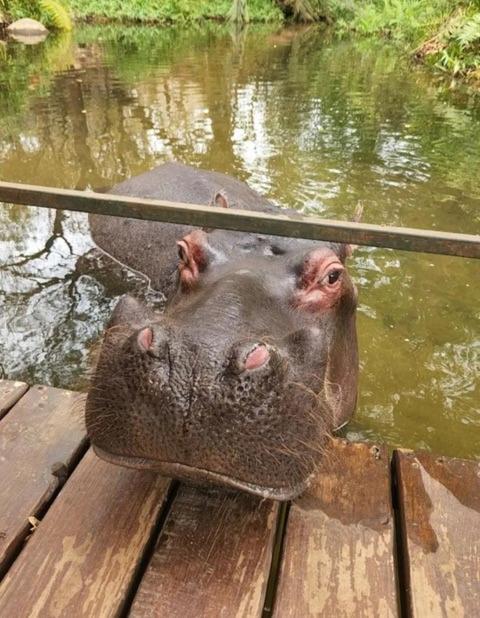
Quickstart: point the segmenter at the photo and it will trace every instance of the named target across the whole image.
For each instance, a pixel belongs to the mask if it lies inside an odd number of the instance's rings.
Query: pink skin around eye
[[[341,291],[342,287],[341,276],[333,283],[329,283],[328,278],[329,274],[339,270],[342,274],[345,269],[343,265],[333,251],[329,250],[318,250],[311,254],[305,264],[303,273],[297,285],[297,289],[294,296],[294,306],[314,312],[329,309],[334,306],[341,296]]]
[[[181,251],[182,257],[178,266],[182,285],[186,289],[193,287],[199,277],[200,272],[205,268],[206,264],[205,252],[203,247],[205,242],[205,233],[199,230],[195,230],[186,236],[181,240],[177,241],[177,245]]]
[[[189,288],[193,286],[198,277],[199,272],[195,261],[190,256],[189,248],[186,242],[182,240],[177,242],[177,244],[182,250],[183,260],[182,258],[178,266],[179,270],[181,283],[184,288]]]

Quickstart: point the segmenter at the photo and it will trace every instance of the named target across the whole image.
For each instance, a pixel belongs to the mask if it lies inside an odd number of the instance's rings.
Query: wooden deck
[[[335,440],[311,490],[290,506],[218,489],[198,489],[174,482],[149,472],[124,469],[100,461],[88,447],[82,421],[81,399],[78,393],[0,380],[0,618],[65,617],[243,617],[361,617],[414,616],[420,618],[480,615],[480,463],[395,450],[392,464],[385,447]]]

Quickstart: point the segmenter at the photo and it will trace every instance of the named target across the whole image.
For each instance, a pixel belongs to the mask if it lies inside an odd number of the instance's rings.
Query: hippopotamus
[[[86,425],[94,449],[101,458],[120,465],[156,470],[161,474],[189,482],[219,484],[277,500],[293,499],[306,489],[323,455],[331,432],[348,421],[356,408],[358,365],[356,326],[357,290],[345,266],[352,249],[348,245],[193,227],[97,215],[89,216],[93,241],[112,258],[145,275],[153,289],[164,290],[167,300],[163,313],[130,295],[120,299],[107,326],[86,402]],[[113,187],[112,194],[274,212],[279,208],[241,182],[222,174],[170,162]]]

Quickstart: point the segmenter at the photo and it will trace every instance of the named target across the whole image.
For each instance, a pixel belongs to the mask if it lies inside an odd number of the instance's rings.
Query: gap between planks
[[[0,494],[9,497],[0,503],[0,579],[21,551],[26,539],[31,535],[31,518],[41,518],[84,453],[87,445],[84,431],[73,411],[79,401],[79,393],[41,386],[34,386],[27,390],[22,387],[23,394],[0,422]],[[5,387],[5,382],[1,382],[0,386]]]
[[[164,526],[166,520],[169,515],[180,485],[178,481],[172,480],[169,487],[167,496],[161,510],[156,524],[153,530],[152,535],[145,548],[136,573],[127,592],[123,606],[119,611],[118,618],[128,618],[136,594],[154,553],[157,543]]]
[[[398,607],[393,551],[394,525],[391,504],[391,483],[387,448],[365,443],[351,443],[342,439],[333,439],[309,489],[291,504],[273,612],[274,618],[311,618],[333,614],[337,618],[381,616],[397,617]]]
[[[68,467],[68,475],[61,478],[60,482],[48,500],[46,500],[42,506],[29,519],[30,529],[26,532],[16,548],[11,551],[9,557],[0,569],[0,586],[2,581],[8,574],[9,570],[22,553],[27,546],[29,541],[34,535],[39,525],[55,501],[58,496],[64,488],[69,479],[88,451],[88,443],[84,443],[83,448],[79,449],[74,457],[71,461],[71,466]]]
[[[393,458],[398,489],[401,542],[405,583],[405,599],[406,614],[415,618],[451,616],[477,616],[480,605],[480,477],[480,462],[439,456],[429,453],[396,449]]]
[[[240,492],[226,491],[221,488],[200,488],[182,484],[159,537],[156,547],[133,602],[130,616],[137,618],[161,618],[165,616],[182,618],[247,616],[260,618],[263,611],[269,573],[271,568],[274,540],[277,529],[279,504],[270,500],[265,500]]]
[[[55,500],[24,550],[11,567],[0,587],[0,616],[13,616],[33,618],[79,616],[117,617],[121,614],[132,593],[131,586],[141,577],[146,557],[162,523],[162,512],[171,482],[153,473],[122,468],[102,461],[90,449]]]
[[[283,551],[286,531],[287,527],[290,508],[292,503],[290,501],[281,504],[279,510],[277,521],[277,526],[274,541],[272,560],[267,585],[264,603],[262,613],[262,618],[269,618],[272,616],[277,590],[281,563],[283,558]]]
[[[404,545],[406,537],[405,532],[402,526],[402,511],[401,498],[399,490],[399,481],[395,461],[395,450],[391,453],[390,462],[391,494],[393,516],[394,520],[394,558],[398,608],[399,618],[410,618],[412,617],[409,599],[410,583],[409,571],[406,564],[404,552]]]

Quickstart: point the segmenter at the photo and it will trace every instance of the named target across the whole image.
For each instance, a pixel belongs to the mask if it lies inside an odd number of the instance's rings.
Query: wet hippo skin
[[[351,417],[356,404],[358,367],[355,315],[358,295],[345,266],[351,247],[344,245],[167,224],[94,215],[90,217],[92,235],[98,246],[112,257],[149,278],[151,287],[165,292],[169,301],[161,316],[145,304],[129,296],[121,298],[108,325],[87,401],[86,416],[88,432],[98,455],[120,465],[154,469],[163,474],[202,483],[206,481],[232,486],[266,497],[289,499],[303,492],[318,465],[329,433]],[[276,206],[241,182],[221,174],[170,163],[114,187],[111,192],[116,194],[275,212]]]

